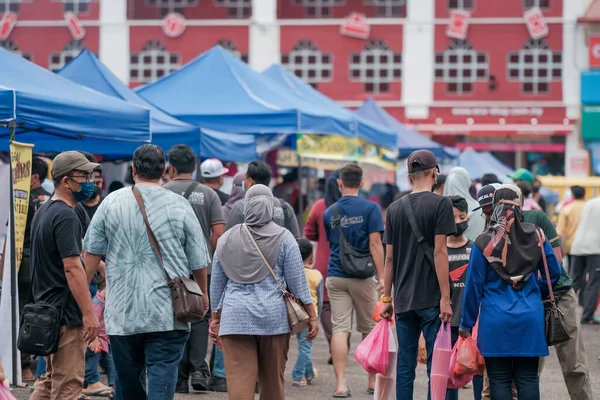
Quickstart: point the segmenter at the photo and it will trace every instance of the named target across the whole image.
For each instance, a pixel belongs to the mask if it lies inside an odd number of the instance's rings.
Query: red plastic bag
[[[354,355],[357,362],[364,368],[366,372],[374,374],[378,373],[385,374],[388,368],[389,362],[389,331],[390,327],[389,323],[386,319],[382,319],[378,324],[371,332],[361,343],[357,348]]]
[[[380,314],[384,303],[383,303],[380,301],[378,301],[374,310],[372,314],[372,320],[375,322],[379,323],[382,319],[381,315]],[[391,326],[392,325],[394,324],[394,320],[392,319],[390,322]]]
[[[458,353],[461,347],[464,343],[465,339],[461,337],[459,337],[452,350],[449,368],[449,374],[447,388],[452,389],[458,389],[462,388],[467,384],[473,379],[473,375],[469,374],[465,374],[465,375],[455,372],[456,362]]]
[[[453,370],[458,374],[464,375],[466,374],[473,375],[484,374],[481,370],[479,360],[482,358],[476,343],[472,336],[465,339],[463,337],[463,343],[457,352],[456,363]]]
[[[431,400],[445,400],[449,374],[450,359],[452,350],[450,324],[448,323],[442,323],[435,342],[432,361],[432,366],[430,380]]]

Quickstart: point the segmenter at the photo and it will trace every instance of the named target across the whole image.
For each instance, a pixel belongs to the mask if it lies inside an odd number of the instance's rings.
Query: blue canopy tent
[[[324,95],[297,77],[279,64],[274,64],[262,73],[264,75],[272,79],[287,90],[298,96],[307,100],[334,115],[339,115],[345,118],[353,118],[358,137],[370,143],[394,149],[397,143],[396,132],[386,126],[377,124],[359,116],[354,114],[349,110],[340,105],[335,101]]]
[[[0,47],[0,121],[6,123],[12,120],[16,126],[16,139],[23,142],[36,144],[35,150],[42,152],[58,152],[73,148],[81,150],[94,151],[94,146],[90,144],[96,140],[107,139],[135,142],[139,144],[150,140],[150,110],[109,97],[79,85],[34,64]],[[0,135],[8,138],[10,134],[7,129],[2,129]],[[8,140],[2,142],[0,149],[8,150]]]
[[[89,50],[84,50],[74,59],[61,70],[58,74],[84,86],[88,87],[102,93],[146,108],[151,111],[152,123],[152,142],[167,151],[175,144],[188,144],[202,158],[222,157],[227,154],[236,156],[234,161],[244,162],[255,160],[258,156],[253,138],[246,135],[224,133],[211,130],[205,130],[178,120],[152,105],[140,96],[121,81]],[[109,155],[109,158],[118,158],[131,156],[138,144],[134,143],[120,144],[118,146],[104,141],[96,148],[95,153]]]
[[[494,174],[504,183],[509,183],[513,180],[506,175],[514,172],[515,171],[501,162],[489,152],[477,152],[471,148],[468,148],[463,151],[459,157],[459,165],[467,170],[471,178],[474,179],[480,178],[487,173]]]
[[[217,46],[204,53],[181,69],[151,84],[138,89],[139,94],[160,109],[181,120],[200,127],[224,132],[250,134],[289,134],[302,133],[335,134],[347,136],[355,136],[353,120],[350,116],[333,115],[315,104],[281,89],[275,82],[257,72],[221,47]]]
[[[361,107],[355,110],[355,114],[395,130],[397,134],[397,147],[399,151],[399,158],[407,158],[413,151],[424,149],[432,151],[438,158],[449,157],[454,157],[445,151],[443,146],[409,129],[403,124],[393,117],[382,108],[372,99],[367,99]]]

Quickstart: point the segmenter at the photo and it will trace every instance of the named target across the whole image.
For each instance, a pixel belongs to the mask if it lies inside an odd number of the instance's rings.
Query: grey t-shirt
[[[188,195],[188,200],[199,222],[203,232],[209,252],[212,256],[214,250],[211,244],[211,226],[217,223],[224,223],[225,221],[222,212],[221,202],[216,192],[207,186],[197,183],[196,188]],[[187,180],[173,180],[162,187],[183,196],[195,181]],[[211,274],[211,268],[209,265],[208,273]]]
[[[293,235],[297,239],[301,237],[300,231],[296,216],[290,204],[280,199],[274,198],[274,211],[273,219],[276,224],[289,230]],[[239,201],[234,206],[230,213],[226,226],[226,230],[230,229],[234,226],[244,222],[244,201]]]

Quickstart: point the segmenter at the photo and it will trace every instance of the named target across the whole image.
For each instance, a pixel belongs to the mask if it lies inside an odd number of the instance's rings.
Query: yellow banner
[[[17,271],[19,270],[23,251],[24,237],[28,211],[31,181],[32,155],[32,151],[33,145],[12,141],[10,145],[11,162],[13,183],[14,215],[15,238],[16,248]]]
[[[364,150],[364,154],[360,161],[362,163],[373,165],[383,169],[395,171],[397,166],[396,162],[398,155],[397,150],[386,148],[362,141],[361,140]]]
[[[297,153],[303,157],[309,157],[323,159],[327,159],[339,161],[358,161],[363,153],[363,149],[359,139],[355,138],[350,138],[339,136],[303,134],[297,136]]]

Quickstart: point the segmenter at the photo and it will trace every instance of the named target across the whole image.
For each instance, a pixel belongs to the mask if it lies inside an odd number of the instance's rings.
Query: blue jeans
[[[216,344],[213,348],[213,363],[212,376],[216,378],[221,378],[225,379],[226,377],[225,366],[223,354],[222,350],[219,350]]]
[[[107,353],[103,351],[95,353],[88,349],[86,351],[85,375],[84,382],[84,388],[87,388],[87,386],[100,381],[98,370],[98,366],[101,364],[106,372],[109,386],[115,386],[115,375],[114,366],[111,353]]]
[[[485,357],[486,367],[490,383],[490,398],[496,400],[512,400],[512,382],[514,381],[517,391],[518,399],[535,400],[540,400],[538,368],[539,364],[539,357]]]
[[[189,336],[189,331],[174,330],[173,331],[148,333],[125,336],[110,336],[110,342],[116,374],[117,381],[115,399],[120,400],[138,399],[159,400],[170,399],[174,398],[178,372],[178,366],[181,360],[184,346]],[[148,388],[146,388],[146,374],[148,381]]]
[[[483,376],[474,376],[472,383],[473,384],[474,400],[481,400],[482,396],[483,386]],[[446,400],[458,400],[458,389],[447,389],[446,396]],[[459,327],[451,327],[451,338],[453,348],[459,336],[458,330],[459,332]]]
[[[292,377],[294,381],[299,382],[304,378],[307,378],[311,379],[314,375],[314,371],[311,357],[311,353],[313,342],[307,339],[307,335],[310,329],[306,329],[298,334],[297,333],[298,345],[298,357],[292,373]]]
[[[39,358],[38,356],[38,361],[36,371],[36,377],[39,378],[46,372],[46,363],[45,358],[40,356]]]
[[[427,373],[429,378],[431,370],[431,363],[433,352],[434,343],[441,324],[439,317],[440,311],[439,307],[433,307],[425,309],[419,310],[414,310],[396,314],[396,327],[399,346],[398,353],[396,383],[396,399],[412,399],[414,390],[414,382],[416,375],[416,370],[419,338],[422,331],[426,342],[427,354]],[[427,398],[430,399],[430,393]]]

